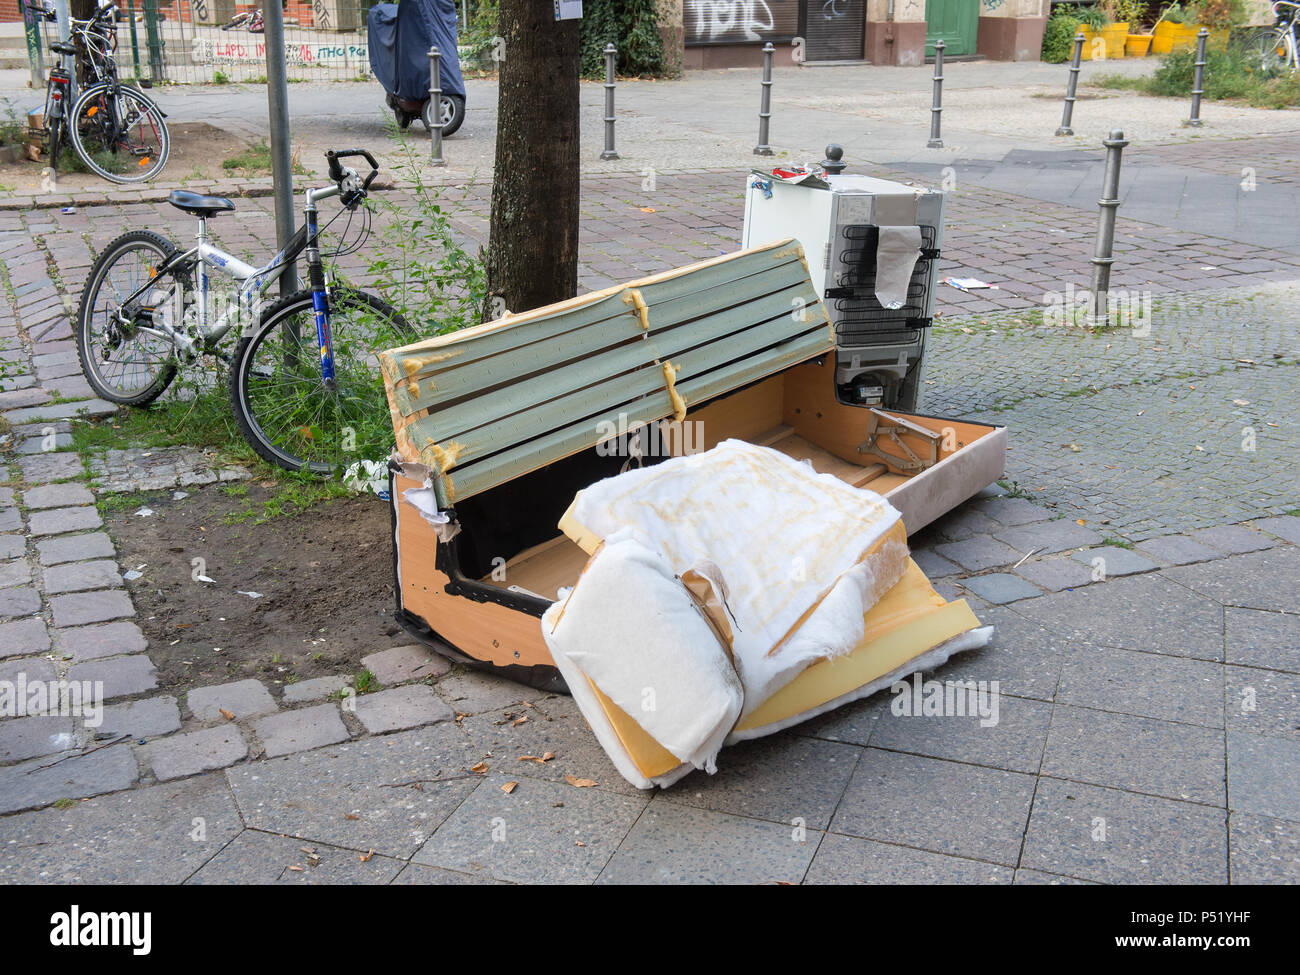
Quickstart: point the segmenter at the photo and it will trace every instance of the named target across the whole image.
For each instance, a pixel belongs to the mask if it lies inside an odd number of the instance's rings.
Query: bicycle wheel
[[[49,153],[50,167],[57,178],[59,153],[64,137],[63,121],[61,116],[56,116],[50,119],[49,130]]]
[[[95,84],[86,89],[78,99],[69,118],[69,128],[74,150],[87,168],[104,178],[120,183],[133,183],[146,181],[158,175],[166,164],[170,149],[170,138],[161,112],[154,103],[134,88],[112,82]]]
[[[414,332],[397,310],[370,294],[337,288],[328,294],[335,376],[333,390],[323,382],[312,292],[303,290],[278,301],[263,313],[251,336],[240,340],[229,375],[231,404],[242,434],[264,460],[288,470],[304,470],[319,475],[339,474],[351,461],[387,457],[393,442],[390,414],[375,352],[412,341]]]
[[[143,406],[159,397],[176,375],[174,348],[168,339],[140,329],[153,323],[153,316],[178,305],[178,281],[170,275],[157,278],[157,269],[177,248],[169,240],[154,232],[141,230],[125,233],[109,244],[92,268],[81,297],[76,319],[75,339],[84,376],[100,398],[123,405]],[[158,285],[143,294],[135,307],[123,314],[123,301],[151,279]]]
[[[1289,68],[1289,53],[1287,31],[1280,28],[1268,28],[1259,30],[1247,36],[1240,44],[1240,49],[1250,66],[1267,75],[1281,74]]]

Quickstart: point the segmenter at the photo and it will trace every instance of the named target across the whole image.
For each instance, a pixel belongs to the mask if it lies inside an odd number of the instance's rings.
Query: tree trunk
[[[73,42],[77,52],[75,60],[78,91],[90,82],[87,69],[89,54],[84,43],[78,36]],[[97,0],[69,0],[69,13],[72,18],[78,20],[89,20],[98,8]]]
[[[499,32],[505,43],[500,70],[496,154],[487,266],[487,291],[482,320],[497,318],[507,310],[520,312],[575,296],[577,289],[579,202],[579,20],[554,21],[553,5],[535,0],[501,0]]]

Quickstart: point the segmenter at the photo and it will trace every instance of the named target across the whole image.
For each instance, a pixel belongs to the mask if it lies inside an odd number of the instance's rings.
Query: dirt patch
[[[168,123],[172,143],[168,162],[157,180],[168,182],[226,179],[233,175],[222,167],[223,160],[244,152],[250,144],[249,140],[206,123]],[[22,161],[15,163],[0,164],[0,188],[22,194],[45,192],[43,175],[49,162],[43,157],[38,161]],[[57,179],[57,192],[62,194],[99,191],[110,192],[123,188],[94,174],[66,171],[75,160],[75,153],[66,146],[60,156],[60,172]]]
[[[369,495],[320,502],[304,514],[277,517],[263,524],[225,522],[251,507],[259,512],[272,491],[252,483],[245,498],[230,495],[222,486],[207,486],[178,501],[168,492],[142,496],[153,516],[138,517],[140,495],[104,518],[115,543],[123,572],[140,568],[144,576],[129,583],[161,689],[171,691],[253,677],[275,684],[327,675],[357,673],[362,656],[390,646],[401,631],[394,620],[389,510],[387,503]]]

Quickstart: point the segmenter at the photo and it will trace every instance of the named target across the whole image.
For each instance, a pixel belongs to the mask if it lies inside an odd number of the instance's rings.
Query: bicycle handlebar
[[[371,170],[361,185],[360,191],[364,192],[378,175],[379,169],[378,163],[370,152],[365,149],[356,148],[344,150],[328,150],[325,155],[328,163],[330,176],[333,181],[341,185],[347,174],[346,167],[342,166],[340,160],[347,158],[361,156],[370,165]]]

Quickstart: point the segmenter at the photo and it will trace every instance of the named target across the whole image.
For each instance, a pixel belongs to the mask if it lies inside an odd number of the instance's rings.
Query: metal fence
[[[230,0],[117,0],[125,17],[117,24],[117,57],[123,77],[150,79],[155,83],[265,82],[265,36],[239,24],[223,29],[240,14],[258,10],[258,5]],[[376,0],[289,0],[285,7],[285,44],[289,81],[368,80],[372,77],[367,56],[366,13]],[[49,44],[58,40],[57,24],[43,21],[45,65],[50,63]]]

